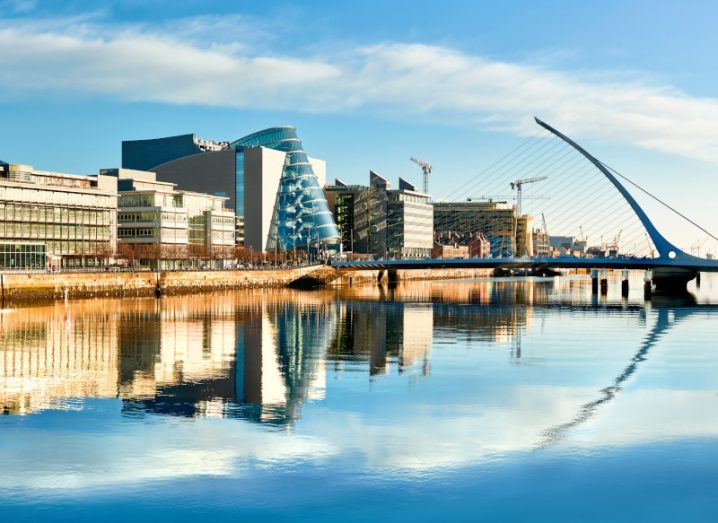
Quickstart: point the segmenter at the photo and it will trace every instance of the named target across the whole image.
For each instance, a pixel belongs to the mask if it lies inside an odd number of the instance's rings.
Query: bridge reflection
[[[559,290],[553,280],[508,281],[488,280],[464,283],[415,283],[393,287],[355,287],[339,291],[264,291],[134,300],[97,300],[13,310],[0,315],[0,406],[5,414],[26,414],[51,409],[73,409],[84,398],[117,399],[125,416],[169,415],[183,417],[219,417],[243,419],[276,426],[290,426],[300,417],[303,403],[325,399],[328,374],[363,371],[373,380],[392,372],[420,377],[431,374],[431,348],[463,340],[483,340],[507,349],[509,356],[521,362],[521,333],[545,315],[535,313],[548,307],[599,315],[629,314],[646,323],[646,309],[620,302],[597,304],[587,303],[572,281],[563,281]],[[635,372],[648,351],[643,345],[629,367],[596,403],[587,404],[577,419],[545,432],[546,441],[551,441],[595,411],[597,406],[615,395],[622,382]],[[659,330],[650,343],[669,330],[673,322],[662,321],[669,316],[682,318],[704,308],[669,305],[657,314]]]

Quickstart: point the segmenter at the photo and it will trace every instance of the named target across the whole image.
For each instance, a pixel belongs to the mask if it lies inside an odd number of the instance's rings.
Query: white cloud
[[[155,30],[146,25],[111,27],[90,19],[31,22],[10,19],[0,31],[0,68],[6,72],[0,96],[30,95],[47,90],[116,97],[125,100],[235,107],[286,109],[327,112],[368,110],[421,115],[522,134],[535,131],[530,117],[535,114],[576,136],[618,141],[649,149],[718,163],[718,99],[692,97],[672,87],[619,75],[558,71],[547,67],[499,61],[436,46],[390,43],[356,49],[326,51],[320,56],[298,58],[290,55],[253,51],[257,34],[251,34],[251,23],[237,19],[231,25],[247,29],[234,32],[242,37],[230,39],[223,20],[207,16],[176,21]]]

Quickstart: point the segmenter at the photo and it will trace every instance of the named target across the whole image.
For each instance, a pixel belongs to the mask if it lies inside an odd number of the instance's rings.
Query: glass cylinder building
[[[157,172],[158,180],[176,183],[184,188],[229,197],[228,205],[234,208],[238,223],[242,223],[242,231],[236,236],[243,239],[244,245],[256,251],[287,251],[299,249],[326,250],[340,250],[340,235],[322,190],[322,180],[324,176],[324,161],[308,157],[294,127],[281,125],[253,133],[234,141],[218,142],[197,139],[193,134],[146,140],[126,141],[122,143],[123,167]]]
[[[232,143],[231,147],[235,149],[237,157],[236,191],[239,199],[240,190],[244,194],[245,171],[240,172],[240,164],[244,170],[244,152],[246,148],[263,147],[286,153],[284,164],[276,194],[276,201],[273,211],[270,228],[268,249],[278,248],[285,251],[305,247],[322,245],[337,246],[340,242],[340,235],[329,208],[321,186],[294,127],[285,126],[271,128],[251,134]]]

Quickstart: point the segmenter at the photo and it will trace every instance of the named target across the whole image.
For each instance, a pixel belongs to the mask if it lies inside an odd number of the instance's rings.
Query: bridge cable
[[[609,169],[617,175],[650,197],[664,206],[696,227],[714,239],[718,241],[718,237],[713,234],[691,219],[656,196],[651,193],[616,170],[601,161],[600,163],[605,167]]]
[[[518,146],[491,164],[473,178],[443,198],[442,201],[446,201],[450,198],[461,192],[466,187],[479,177],[493,168],[499,165],[520,150],[530,142],[535,140],[542,134],[544,134],[544,130],[540,130],[532,136],[525,140]],[[536,144],[533,144],[525,150],[531,149]],[[540,143],[540,141],[536,141],[536,143]]]

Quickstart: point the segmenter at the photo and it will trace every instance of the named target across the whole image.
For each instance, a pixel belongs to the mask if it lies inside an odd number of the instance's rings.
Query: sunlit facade
[[[233,211],[224,207],[227,198],[218,196],[176,189],[175,184],[157,181],[153,172],[124,169],[105,169],[103,173],[117,178],[119,190],[118,209],[118,247],[120,255],[134,263],[169,269],[193,267],[199,265],[218,266],[235,258],[235,217]]]
[[[276,203],[273,208],[270,228],[266,248],[270,250],[276,247],[284,251],[304,246],[321,245],[339,245],[340,235],[327,204],[320,182],[297,134],[296,129],[290,126],[267,129],[244,137],[231,144],[239,156],[248,148],[262,147],[285,153],[284,163],[276,192]],[[245,214],[247,228],[252,217]],[[245,177],[242,183],[246,185],[249,173],[244,172]],[[238,190],[239,194],[239,176],[237,176]]]
[[[0,269],[43,269],[49,266],[92,266],[104,263],[114,254],[116,244],[115,225],[116,221],[117,189],[116,180],[106,176],[86,176],[40,171],[30,166],[0,162]]]

